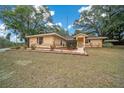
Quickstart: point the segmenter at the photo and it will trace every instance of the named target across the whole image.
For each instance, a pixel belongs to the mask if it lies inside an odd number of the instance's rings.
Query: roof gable
[[[88,35],[81,33],[78,34],[73,37],[83,36],[87,37]]]

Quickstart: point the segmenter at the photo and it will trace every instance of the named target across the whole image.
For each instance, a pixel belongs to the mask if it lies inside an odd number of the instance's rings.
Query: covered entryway
[[[88,36],[85,34],[79,33],[81,34],[77,34],[75,37],[77,41],[77,48],[80,48],[85,47],[85,38]]]
[[[78,37],[77,40],[77,48],[85,47],[84,46],[85,44],[84,37]]]
[[[80,34],[75,35],[74,38],[76,39],[77,43],[77,50],[75,52],[82,54],[87,54],[86,50],[85,49],[85,38],[88,36],[85,34],[80,33]]]

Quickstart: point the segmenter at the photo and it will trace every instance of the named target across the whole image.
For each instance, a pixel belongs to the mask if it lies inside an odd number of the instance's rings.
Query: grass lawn
[[[70,55],[64,54],[41,53],[37,52],[28,52],[20,50],[14,51],[1,52],[0,55],[0,87],[124,87],[124,49],[122,48],[95,48],[91,49],[87,49],[89,56]]]

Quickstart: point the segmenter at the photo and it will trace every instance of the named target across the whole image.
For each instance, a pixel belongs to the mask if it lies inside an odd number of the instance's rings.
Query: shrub
[[[23,45],[23,49],[27,50],[26,49],[29,47],[27,45]]]
[[[18,46],[13,46],[15,47],[11,47],[11,49],[20,49],[22,47]]]
[[[114,45],[111,43],[105,43],[104,42],[103,47],[108,47],[112,48]]]
[[[35,50],[36,49],[36,45],[34,44],[32,44],[31,47],[32,50]]]
[[[66,43],[68,49],[76,49],[77,43],[77,41],[75,40],[68,40]]]
[[[53,45],[50,45],[50,50],[53,51],[54,49]]]
[[[17,49],[18,49],[22,48],[19,46],[14,47]]]
[[[11,49],[15,49],[15,47],[11,47]]]
[[[53,45],[50,45],[50,48],[52,52],[56,47],[55,42],[54,40]]]
[[[1,37],[0,38],[0,48],[3,48],[12,47],[16,44],[15,43]]]

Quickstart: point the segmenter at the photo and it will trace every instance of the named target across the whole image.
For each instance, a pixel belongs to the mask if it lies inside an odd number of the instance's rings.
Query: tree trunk
[[[24,39],[25,43],[25,46],[26,44],[29,48],[29,39],[25,37]]]

